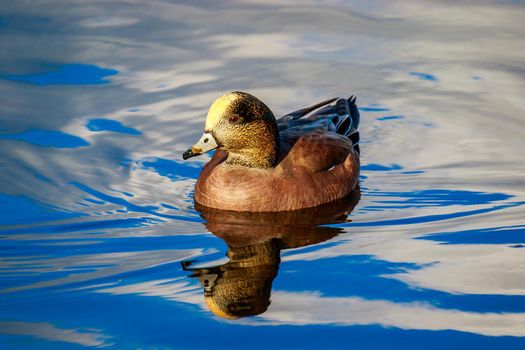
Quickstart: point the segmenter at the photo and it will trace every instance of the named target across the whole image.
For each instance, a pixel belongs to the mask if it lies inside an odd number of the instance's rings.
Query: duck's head
[[[205,125],[204,133],[198,142],[183,154],[184,159],[199,155],[214,149],[219,148],[228,152],[228,157],[226,161],[228,164],[259,168],[266,168],[274,166],[277,159],[279,147],[279,134],[275,117],[269,108],[257,98],[247,93],[241,92],[231,92],[220,97],[214,101],[209,110]]]

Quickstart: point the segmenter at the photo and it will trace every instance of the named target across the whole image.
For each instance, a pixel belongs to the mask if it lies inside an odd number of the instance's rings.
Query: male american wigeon
[[[331,202],[347,195],[356,187],[359,175],[359,160],[358,135],[359,113],[353,96],[348,99],[334,98],[288,114],[276,120],[271,110],[257,98],[245,92],[231,92],[216,99],[208,112],[203,135],[197,143],[183,154],[184,159],[217,149],[211,160],[205,165],[196,184],[194,197],[196,202],[205,206],[224,210],[245,211],[284,211],[312,207]]]

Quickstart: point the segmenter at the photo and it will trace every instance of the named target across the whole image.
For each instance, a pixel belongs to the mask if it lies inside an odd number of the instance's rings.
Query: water
[[[443,348],[520,349],[525,346],[525,196],[524,119],[525,5],[522,1],[428,2],[388,1],[235,2],[115,1],[110,2],[2,1],[0,12],[0,349],[144,348],[163,349],[204,348],[294,348],[439,349]],[[335,96],[357,95],[361,110],[362,166],[360,190],[342,206],[355,207],[346,219],[338,207],[322,214],[273,218],[197,212],[192,201],[193,186],[206,156],[183,162],[180,154],[200,136],[207,108],[216,97],[228,90],[250,91],[280,114]],[[220,303],[231,299],[237,313],[260,315],[234,319],[220,310]],[[209,300],[210,285],[221,291],[221,300]],[[234,298],[245,291],[243,303]]]

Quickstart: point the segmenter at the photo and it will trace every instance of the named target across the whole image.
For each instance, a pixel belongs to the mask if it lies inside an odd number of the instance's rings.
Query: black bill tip
[[[192,157],[199,155],[201,153],[195,153],[191,148],[187,150],[187,151],[183,153],[183,156],[182,156],[184,160],[186,160]]]

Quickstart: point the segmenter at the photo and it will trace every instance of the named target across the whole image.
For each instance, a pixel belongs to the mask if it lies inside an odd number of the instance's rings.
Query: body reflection
[[[198,278],[204,290],[204,297],[209,308],[215,315],[229,319],[233,319],[260,314],[266,311],[270,303],[270,299],[272,283],[278,272],[281,250],[302,247],[323,242],[332,238],[341,233],[343,229],[320,225],[345,222],[359,200],[360,192],[358,186],[349,196],[328,204],[313,208],[287,212],[242,212],[226,211],[204,207],[196,204],[196,208],[206,221],[205,225],[208,230],[225,241],[228,247],[227,256],[230,260],[223,265],[204,268],[191,268],[191,262],[182,262],[183,269],[193,273],[189,276]]]

